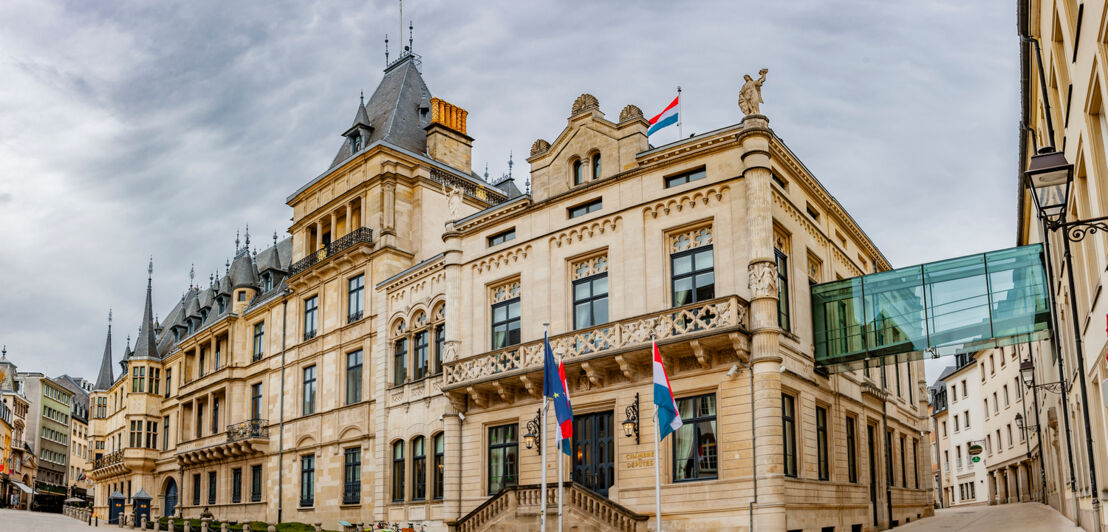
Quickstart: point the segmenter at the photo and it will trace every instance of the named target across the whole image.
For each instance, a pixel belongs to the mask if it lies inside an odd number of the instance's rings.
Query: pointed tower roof
[[[112,367],[111,342],[111,329],[112,313],[109,309],[108,325],[106,341],[99,372],[95,385],[95,390],[108,390],[114,382],[114,377]]]
[[[156,334],[152,308],[152,257],[148,266],[148,283],[146,295],[145,307],[138,337],[131,357],[158,357],[158,352],[156,346]]]

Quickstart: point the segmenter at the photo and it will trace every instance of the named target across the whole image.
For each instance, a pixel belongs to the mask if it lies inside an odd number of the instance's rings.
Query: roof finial
[[[531,193],[530,187],[531,189],[531,184],[529,176],[528,176],[525,181],[526,192],[524,193],[529,194]]]
[[[229,274],[229,271],[230,261],[228,257],[225,262],[225,274]]]
[[[484,179],[487,183],[489,177],[488,170],[488,163],[486,162],[484,174]]]
[[[130,350],[130,343],[131,339],[129,333],[126,338],[126,349],[129,350]]]
[[[214,273],[210,273],[209,276],[210,287],[213,287],[214,285]]]
[[[6,345],[4,345],[0,351],[0,359],[5,359],[6,361]]]
[[[388,36],[386,32],[385,41],[385,48],[386,66],[388,66],[389,60],[388,41]]]
[[[151,255],[149,259],[148,266],[148,289],[151,284],[152,280],[153,264],[152,255]]]
[[[364,106],[364,91],[360,91],[360,106]]]
[[[249,226],[250,225],[246,224],[245,233],[245,245],[244,249],[248,249],[250,246],[250,241]]]
[[[189,274],[190,282],[189,287],[190,289],[195,287],[195,269],[194,264],[190,264],[190,270]]]
[[[412,33],[413,33],[413,25],[411,20],[410,19],[409,28],[409,41],[408,52],[410,53],[414,52]]]
[[[235,248],[236,255],[241,248],[240,245],[240,233],[238,229],[236,229]]]
[[[278,235],[277,231],[275,229],[272,237],[274,246],[276,246],[277,245]]]
[[[512,151],[510,149],[510,153],[508,163],[508,168],[509,170],[508,174],[508,178],[511,179],[512,177],[512,168],[514,164]]]

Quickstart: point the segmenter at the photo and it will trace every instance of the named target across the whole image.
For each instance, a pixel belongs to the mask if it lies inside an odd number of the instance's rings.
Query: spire
[[[153,268],[151,259],[148,268],[148,285],[146,295],[144,314],[141,322],[139,335],[134,348],[133,357],[152,357],[156,358],[158,354],[156,346],[156,335],[152,305],[152,274]]]
[[[111,332],[112,312],[109,308],[108,324],[106,341],[99,372],[95,387],[96,390],[106,390],[110,388],[114,380],[112,368],[111,341]]]

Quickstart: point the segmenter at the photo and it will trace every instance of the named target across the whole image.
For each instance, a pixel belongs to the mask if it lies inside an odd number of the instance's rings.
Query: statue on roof
[[[760,77],[756,81],[748,74],[743,76],[745,81],[740,90],[738,102],[741,111],[747,116],[752,115],[760,114],[760,109],[759,105],[763,102],[761,95],[761,88],[766,79],[768,69],[764,68],[759,71]]]
[[[463,199],[462,196],[462,192],[461,187],[451,186],[448,197],[448,207],[451,220],[458,220]]]

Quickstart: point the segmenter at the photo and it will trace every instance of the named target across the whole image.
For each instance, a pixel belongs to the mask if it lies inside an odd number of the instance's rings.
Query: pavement
[[[1061,514],[1049,506],[1038,503],[1018,503],[992,506],[982,505],[958,507],[937,510],[934,516],[910,523],[896,528],[896,532],[949,531],[984,532],[1039,532],[1043,531],[1060,532],[1083,532],[1079,528]]]
[[[101,530],[105,532],[120,530],[113,525],[107,525],[104,521],[100,522],[100,528],[90,527],[83,522],[60,514],[33,512],[22,510],[0,509],[0,531],[25,532],[37,532],[41,531],[56,532],[87,532]]]

